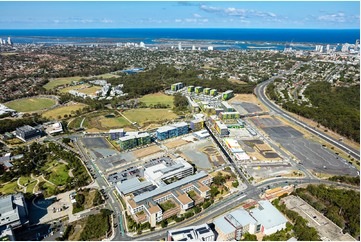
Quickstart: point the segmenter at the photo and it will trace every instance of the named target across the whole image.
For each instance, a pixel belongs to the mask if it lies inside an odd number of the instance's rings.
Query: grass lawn
[[[64,117],[65,114],[69,115],[73,111],[79,110],[87,106],[86,104],[78,103],[74,103],[76,104],[71,104],[73,105],[59,107],[45,112],[42,115],[43,117],[51,119],[55,119],[59,117],[58,116]],[[74,115],[73,113],[72,115]]]
[[[124,127],[130,125],[130,123],[124,118],[123,117],[107,118],[104,117],[104,118],[99,119],[99,122],[102,127],[107,128],[119,128]]]
[[[101,88],[100,86],[91,86],[93,87],[88,87],[77,91],[80,91],[78,92],[84,93],[90,95],[96,95],[96,93],[95,92],[102,89]]]
[[[74,81],[78,81],[85,77],[76,76],[75,77],[71,77],[57,78],[51,80],[46,84],[43,86],[46,90],[50,90],[58,86],[59,86],[72,83]]]
[[[80,128],[80,125],[84,118],[84,121],[82,127],[87,127],[89,126],[89,122],[87,117],[81,116],[82,117],[78,117],[73,120],[68,126],[69,128],[73,129]]]
[[[156,94],[152,94],[146,95],[138,100],[144,103],[148,106],[152,104],[153,105],[160,103],[161,104],[169,105],[171,109],[172,107],[173,109],[173,103],[174,97],[172,96],[166,95],[162,93],[154,93]]]
[[[5,104],[6,106],[19,112],[27,112],[38,111],[43,109],[48,108],[56,104],[56,101],[53,100],[48,98],[28,98],[26,99],[15,100]]]
[[[0,188],[0,193],[5,194],[11,194],[16,193],[16,192],[18,188],[17,181],[13,181],[13,182],[8,183],[4,185],[1,185]]]
[[[169,110],[165,109],[156,109],[144,108],[142,109],[134,109],[128,110],[123,113],[127,118],[133,122],[137,122],[138,124],[143,125],[146,123],[157,122],[163,122],[167,120],[172,120],[178,117],[176,114]]]
[[[29,193],[33,193],[33,190],[34,188],[37,183],[37,181],[36,180],[32,180],[29,184],[28,182],[28,186],[26,188],[26,192]]]
[[[51,169],[51,173],[49,179],[49,181],[59,186],[65,185],[67,180],[69,176],[68,174],[68,170],[65,164],[63,164],[57,163],[59,164]]]
[[[44,195],[45,197],[49,197],[55,194],[55,191],[56,187],[43,179],[40,176],[39,178],[39,182],[44,182],[43,187],[44,191]],[[39,187],[38,188],[39,190]]]
[[[29,184],[33,179],[31,177],[27,176],[26,177],[22,176],[21,178],[20,176],[19,182],[21,185],[26,186],[28,185],[26,184]]]
[[[163,211],[167,211],[168,210],[176,207],[176,205],[172,202],[169,200],[163,203],[159,204]]]
[[[63,93],[68,93],[68,91],[73,90],[75,90],[81,88],[85,88],[88,86],[86,85],[82,84],[80,85],[76,85],[67,87],[60,89],[60,92]]]

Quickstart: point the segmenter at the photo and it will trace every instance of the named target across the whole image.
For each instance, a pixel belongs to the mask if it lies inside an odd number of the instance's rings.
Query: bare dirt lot
[[[165,143],[164,145],[168,148],[170,149],[185,145],[186,144],[190,143],[182,139],[176,139],[178,140],[173,140]]]
[[[162,151],[159,147],[155,145],[151,145],[151,146],[145,148],[139,149],[133,152],[134,156],[136,156],[138,158],[146,157],[146,156],[157,153],[161,151]]]

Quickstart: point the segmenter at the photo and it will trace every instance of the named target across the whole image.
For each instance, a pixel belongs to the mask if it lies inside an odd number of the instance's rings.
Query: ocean
[[[204,40],[211,44],[225,44],[229,43],[242,45],[244,42],[249,43],[260,42],[264,44],[273,43],[282,43],[286,44],[301,43],[308,45],[311,44],[330,44],[355,43],[356,39],[360,38],[360,29],[268,29],[231,29],[221,28],[202,29],[190,28],[186,29],[172,28],[159,28],[157,29],[56,29],[12,30],[0,30],[0,38],[6,38],[10,36],[14,43],[43,43],[47,44],[72,43],[90,43],[88,42],[99,43],[138,42],[142,41],[146,44],[160,44],[169,41],[195,40],[196,41]]]

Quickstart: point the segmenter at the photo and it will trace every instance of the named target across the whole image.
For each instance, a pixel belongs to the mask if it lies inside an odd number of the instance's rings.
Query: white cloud
[[[316,20],[323,22],[327,22],[342,23],[348,23],[359,22],[359,18],[361,17],[354,15],[346,15],[346,14],[342,12],[338,12],[336,13],[330,13],[316,17]]]
[[[175,22],[178,23],[192,23],[201,24],[209,22],[209,19],[205,18],[186,18],[184,19],[175,19]]]
[[[107,19],[102,19],[101,22],[104,23],[113,23],[113,20]]]
[[[193,13],[193,17],[197,18],[201,18],[202,16],[198,14],[195,13],[194,15]]]
[[[228,8],[223,8],[211,6],[203,5],[199,6],[201,10],[209,13],[214,13],[226,16],[236,16],[242,18],[242,19],[247,18],[257,17],[270,19],[274,19],[279,17],[279,16],[272,12],[265,12],[256,10],[239,8],[230,7]]]
[[[56,24],[61,24],[78,23],[84,24],[97,23],[101,23],[110,24],[114,22],[113,20],[104,18],[105,19],[85,19],[77,17],[70,17],[66,19],[60,19],[48,20]]]

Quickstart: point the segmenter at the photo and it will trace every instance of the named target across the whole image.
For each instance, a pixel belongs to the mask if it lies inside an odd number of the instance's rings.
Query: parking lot
[[[265,132],[274,140],[279,143],[298,158],[301,162],[306,168],[311,169],[317,172],[334,174],[341,175],[349,175],[353,176],[357,175],[357,169],[356,169],[347,163],[342,161],[340,157],[334,153],[329,150],[325,148],[320,144],[310,140],[304,138],[300,132],[289,126],[280,126],[278,127],[274,127],[264,128]]]
[[[111,148],[110,144],[104,139],[106,138],[100,137],[94,137],[90,138],[82,138],[82,141],[85,146],[89,148]]]
[[[282,125],[280,127],[279,120],[272,118],[252,118],[253,122],[267,133],[271,139],[277,142],[290,152],[308,169],[314,170],[315,172],[339,175],[346,175],[357,176],[357,169],[350,165],[337,155],[324,147],[319,143],[306,139],[301,132],[290,126]]]
[[[262,112],[262,109],[255,104],[247,102],[233,102],[232,105],[236,110],[242,114],[253,113]]]
[[[320,213],[310,205],[300,198],[292,195],[282,199],[285,203],[286,207],[296,212],[301,216],[308,221],[309,225],[317,230],[320,236],[322,241],[357,241],[353,237],[348,234],[343,234],[341,228],[336,225],[322,214]]]

